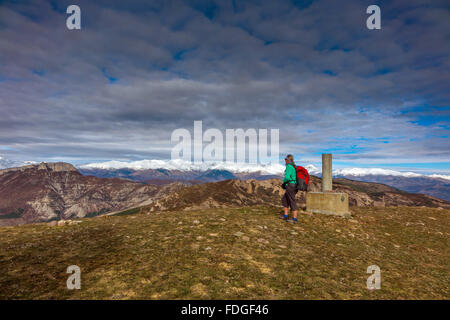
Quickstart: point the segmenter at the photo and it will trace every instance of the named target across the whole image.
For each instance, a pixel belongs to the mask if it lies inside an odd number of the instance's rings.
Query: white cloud
[[[20,161],[8,159],[4,157],[0,156],[0,169],[2,169],[14,167],[18,167],[37,163],[38,162],[32,161]]]
[[[448,105],[447,73],[449,44],[446,40],[447,12],[444,1],[430,8],[423,7],[419,1],[396,1],[384,4],[385,24],[391,26],[380,32],[368,32],[361,21],[360,1],[317,1],[301,10],[292,6],[292,1],[248,1],[235,11],[229,2],[221,2],[213,22],[185,1],[144,3],[139,1],[81,1],[81,7],[94,19],[79,33],[67,33],[64,22],[65,14],[51,9],[50,1],[41,1],[37,4],[6,3],[0,11],[1,30],[0,71],[0,95],[2,116],[0,120],[0,144],[17,148],[14,155],[22,158],[79,160],[85,162],[107,159],[132,160],[150,158],[167,158],[170,153],[170,131],[180,127],[191,127],[194,120],[204,120],[205,126],[220,128],[280,128],[280,151],[310,157],[325,148],[346,151],[353,145],[356,153],[335,154],[355,167],[362,163],[376,166],[384,163],[448,161],[449,153],[447,131],[441,126],[421,126],[413,122],[425,112],[401,113],[405,107]],[[118,79],[112,85],[104,73]],[[439,117],[430,106],[428,116]],[[379,70],[389,71],[379,75]],[[61,28],[54,27],[62,22]]]

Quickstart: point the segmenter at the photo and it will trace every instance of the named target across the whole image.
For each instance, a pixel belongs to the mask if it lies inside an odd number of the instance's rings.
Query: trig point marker
[[[322,154],[322,192],[325,192],[332,191],[332,154]]]
[[[319,213],[333,215],[337,215],[346,217],[350,216],[348,201],[348,195],[345,193],[337,193],[332,191],[332,154],[322,154],[322,192],[307,192],[306,197],[306,211],[314,213]]]

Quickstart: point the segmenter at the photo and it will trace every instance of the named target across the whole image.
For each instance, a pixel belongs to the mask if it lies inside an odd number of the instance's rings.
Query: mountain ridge
[[[281,175],[284,171],[284,166],[278,163],[264,164],[217,162],[210,161],[198,163],[178,159],[174,160],[142,160],[129,162],[121,161],[111,161],[85,164],[77,166],[80,170],[95,170],[97,169],[115,171],[114,170],[126,169],[138,171],[153,169],[157,169],[189,171],[226,170],[235,173],[244,173],[259,172],[270,175]],[[377,175],[412,177],[419,177],[440,178],[450,180],[450,175],[442,174],[433,174],[429,175],[408,171],[400,171],[374,167],[365,168],[359,167],[352,167],[350,168],[340,168],[333,170],[333,176],[354,176]],[[312,175],[321,175],[321,170],[312,164],[302,164]]]
[[[259,180],[252,179],[244,180],[233,179],[223,181],[198,184],[182,188],[156,200],[143,209],[151,212],[169,210],[193,210],[213,208],[228,208],[259,205],[281,206],[280,200],[284,192],[279,179]],[[361,182],[341,178],[333,180],[333,190],[337,192],[344,192],[348,194],[350,207],[362,207],[415,206],[438,207],[450,209],[450,202],[421,194],[411,194],[383,184]],[[308,191],[316,192],[321,190],[321,179],[311,175]],[[304,210],[306,192],[298,191],[297,198]]]
[[[214,181],[178,180],[177,173],[186,178],[183,174],[165,170],[156,171],[162,178],[176,178],[166,184],[138,182],[119,178],[103,178],[83,175],[70,164],[62,163],[43,163],[0,171],[0,225],[12,225],[66,219],[90,217],[137,207],[144,207],[148,211],[179,210],[188,210],[202,208],[223,208],[256,205],[280,206],[280,199],[283,193],[280,178],[272,179],[251,178],[249,174],[241,173],[239,179],[234,174],[230,180],[227,171],[211,171],[204,179]],[[411,194],[383,184],[356,181],[345,179],[334,179],[333,186],[335,191],[348,193],[350,206],[420,206],[450,208],[450,202],[429,196],[420,194]],[[319,191],[321,182],[320,178],[312,176],[309,191]],[[305,193],[301,191],[298,195],[299,200],[304,203]],[[222,179],[219,183],[214,179]]]
[[[170,186],[159,187],[117,178],[105,179],[89,176],[84,176],[75,169],[71,164],[63,163],[43,163],[39,164],[4,170],[0,170],[0,225],[12,225],[75,218],[80,218],[99,215],[112,211],[124,209],[144,203],[149,197],[156,198],[161,196],[159,192],[166,189],[181,187],[181,183],[175,183]]]
[[[151,169],[142,169],[138,170],[129,168],[115,169],[93,168],[86,169],[83,167],[78,170],[85,175],[92,175],[104,178],[118,177],[135,181],[157,183],[164,184],[164,181],[190,181],[194,183],[216,182],[228,179],[253,179],[262,180],[278,178],[282,178],[282,174],[271,174],[261,171],[234,172],[223,169],[193,170],[165,169],[167,168]],[[364,175],[362,171],[343,171],[339,169],[335,171],[334,178],[345,178],[359,181],[381,183],[389,185],[407,192],[425,194],[450,201],[450,180],[441,177],[412,174],[401,175],[395,174],[388,170],[381,174]],[[318,168],[308,171],[313,175],[317,175]],[[374,173],[380,173],[377,169]]]

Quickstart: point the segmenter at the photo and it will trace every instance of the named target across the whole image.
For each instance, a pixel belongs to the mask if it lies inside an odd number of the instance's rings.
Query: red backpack
[[[294,168],[296,170],[297,184],[297,190],[306,191],[308,186],[309,180],[309,174],[307,170],[303,167],[301,166],[297,166],[291,163],[290,163]]]

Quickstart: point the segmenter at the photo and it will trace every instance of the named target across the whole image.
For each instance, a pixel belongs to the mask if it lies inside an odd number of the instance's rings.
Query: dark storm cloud
[[[204,128],[280,128],[281,152],[289,151],[313,159],[322,151],[333,150],[339,159],[357,161],[447,161],[449,154],[448,135],[450,27],[449,11],[444,1],[388,1],[379,3],[382,11],[382,30],[368,30],[365,26],[367,7],[371,1],[150,1],[76,1],[4,2],[0,7],[0,141],[2,155],[23,159],[69,159],[84,160],[111,159],[168,158],[170,154],[170,133],[180,127],[192,129],[194,120],[204,120]],[[82,12],[82,31],[69,31],[65,26],[65,10],[69,4],[79,4]]]

